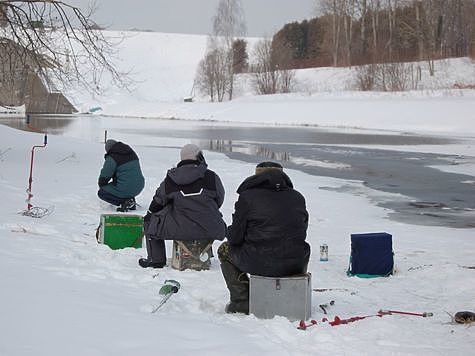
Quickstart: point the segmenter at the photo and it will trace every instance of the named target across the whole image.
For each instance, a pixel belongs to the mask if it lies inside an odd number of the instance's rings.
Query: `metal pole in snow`
[[[28,211],[33,207],[31,203],[31,198],[33,197],[32,192],[32,185],[33,179],[32,177],[33,173],[34,153],[35,148],[42,148],[46,147],[47,143],[47,137],[46,133],[44,137],[44,141],[43,145],[36,145],[32,147],[31,154],[30,166],[29,181],[29,185],[27,191],[28,196],[27,197],[27,209]]]

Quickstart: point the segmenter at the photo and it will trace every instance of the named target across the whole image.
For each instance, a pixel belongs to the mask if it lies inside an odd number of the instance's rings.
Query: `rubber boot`
[[[222,273],[226,283],[228,289],[230,293],[230,302],[226,305],[225,312],[228,313],[238,313],[249,314],[249,282],[246,274],[242,272],[228,261],[221,262],[221,267]]]
[[[143,258],[139,259],[139,265],[145,268],[149,267],[156,268],[163,268],[166,264],[166,251],[165,244],[164,240],[158,239],[153,239],[146,236],[146,241],[147,253],[148,255],[146,259]]]
[[[130,210],[136,210],[136,203],[135,198],[131,198],[122,202],[120,205],[116,210],[118,212],[127,212]]]

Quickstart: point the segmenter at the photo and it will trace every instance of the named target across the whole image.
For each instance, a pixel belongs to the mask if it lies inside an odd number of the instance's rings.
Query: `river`
[[[274,160],[282,162],[284,167],[299,170],[312,175],[332,177],[360,182],[364,186],[373,190],[403,195],[390,195],[394,198],[374,198],[375,204],[391,209],[390,218],[406,223],[464,228],[475,228],[475,180],[473,176],[442,171],[432,167],[453,164],[475,164],[475,158],[453,154],[425,153],[414,150],[394,149],[394,147],[440,146],[466,143],[472,144],[471,139],[404,134],[397,132],[376,132],[359,130],[327,129],[315,127],[249,125],[200,121],[124,118],[85,115],[57,117],[32,116],[28,123],[23,119],[0,119],[0,123],[19,129],[80,138],[96,142],[103,141],[106,129],[109,136],[131,135],[133,145],[140,145],[144,137],[154,138],[155,146],[180,146],[184,140],[195,142],[205,149],[221,152],[233,159],[256,163],[263,160]],[[354,184],[338,189],[351,191]]]

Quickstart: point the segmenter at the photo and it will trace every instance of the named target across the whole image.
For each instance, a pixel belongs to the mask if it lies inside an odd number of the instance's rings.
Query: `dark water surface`
[[[267,126],[226,124],[209,122],[196,122],[177,120],[136,119],[84,116],[80,117],[32,117],[29,123],[19,119],[0,119],[0,123],[23,130],[46,132],[50,134],[68,135],[100,142],[104,136],[104,130],[108,130],[110,137],[116,134],[133,134],[139,136],[151,136],[159,138],[174,138],[197,141],[203,148],[224,153],[231,158],[255,163],[265,160],[281,161],[285,167],[302,171],[312,175],[362,181],[366,187],[380,191],[400,194],[409,198],[377,200],[377,204],[395,211],[389,216],[395,220],[414,224],[447,226],[461,228],[475,228],[475,177],[466,175],[445,172],[429,167],[439,165],[475,163],[475,157],[398,151],[382,148],[390,146],[444,145],[462,143],[469,140],[385,132],[381,133],[322,129],[317,127]]]

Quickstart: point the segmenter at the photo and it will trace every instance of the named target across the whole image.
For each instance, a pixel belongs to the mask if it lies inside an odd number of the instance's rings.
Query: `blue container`
[[[384,232],[376,233],[351,234],[351,248],[350,265],[348,271],[348,275],[355,275],[361,277],[373,277],[388,276],[393,273],[394,264],[392,244],[392,235]]]

